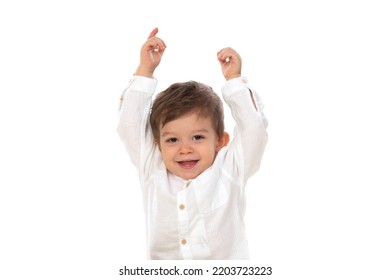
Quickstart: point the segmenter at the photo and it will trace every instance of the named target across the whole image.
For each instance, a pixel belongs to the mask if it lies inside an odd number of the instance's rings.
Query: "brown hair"
[[[159,141],[160,135],[160,128],[164,126],[165,124],[193,111],[197,112],[201,117],[211,117],[212,124],[218,137],[222,137],[224,130],[224,120],[223,105],[221,100],[211,87],[201,83],[193,81],[181,83],[174,83],[165,90],[159,93],[156,97],[153,103],[150,118],[150,123],[155,141]]]

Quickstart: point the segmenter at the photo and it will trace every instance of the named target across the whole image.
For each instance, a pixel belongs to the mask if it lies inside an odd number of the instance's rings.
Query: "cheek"
[[[171,158],[173,156],[174,152],[172,148],[168,148],[163,145],[159,147],[162,157],[164,160],[167,159]]]
[[[213,148],[215,152],[218,152],[221,148],[221,144],[220,146],[217,140],[215,140],[215,142],[213,144]]]
[[[212,144],[213,145],[210,145],[206,148],[204,149],[204,153],[208,155],[208,157],[213,158],[214,158],[218,151],[218,147],[216,145]]]
[[[159,146],[160,152],[163,158],[166,156],[167,152],[167,150],[163,147],[160,146],[160,148]]]

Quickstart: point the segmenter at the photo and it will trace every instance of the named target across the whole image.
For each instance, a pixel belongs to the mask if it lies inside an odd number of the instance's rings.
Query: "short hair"
[[[222,137],[224,132],[224,117],[223,104],[220,98],[213,90],[210,86],[194,81],[190,81],[182,83],[174,83],[165,90],[159,93],[156,97],[153,103],[150,116],[150,122],[154,139],[159,142],[160,136],[160,128],[165,126],[165,124],[191,112],[195,112],[204,117],[211,117],[212,125],[218,137]]]

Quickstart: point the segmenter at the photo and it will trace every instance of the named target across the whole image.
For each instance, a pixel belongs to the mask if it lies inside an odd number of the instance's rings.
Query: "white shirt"
[[[258,170],[267,141],[267,121],[263,114],[261,100],[243,77],[230,80],[222,87],[223,98],[230,108],[236,125],[231,143],[219,151],[213,164],[195,179],[186,181],[168,172],[162,160],[160,152],[154,141],[149,121],[149,117],[153,94],[157,84],[157,80],[139,76],[134,76],[124,93],[120,111],[118,133],[139,173],[139,177],[143,195],[144,212],[146,216],[147,250],[148,259],[200,259],[204,260],[250,259],[244,223],[246,201],[245,196],[245,185],[248,178]],[[256,109],[251,98],[251,92],[256,103]]]

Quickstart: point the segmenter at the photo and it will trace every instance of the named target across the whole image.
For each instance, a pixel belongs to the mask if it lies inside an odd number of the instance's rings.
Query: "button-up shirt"
[[[223,98],[230,108],[235,121],[234,136],[230,144],[219,151],[212,165],[193,180],[185,180],[172,174],[166,169],[159,150],[154,141],[149,121],[152,99],[158,80],[139,76],[134,76],[124,93],[119,116],[118,133],[139,173],[139,178],[142,190],[144,210],[146,221],[147,245],[147,255],[149,259],[182,259],[186,260],[197,259],[250,259],[244,223],[245,207],[245,186],[248,178],[258,170],[267,141],[267,121],[263,113],[263,105],[258,95],[248,84],[246,79],[241,77],[230,80],[222,87]]]

